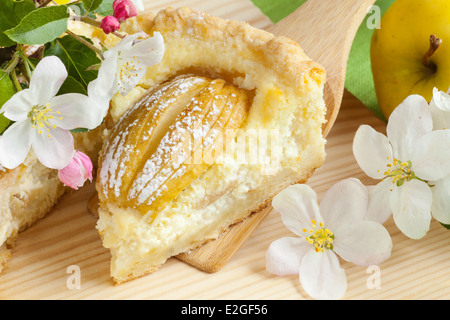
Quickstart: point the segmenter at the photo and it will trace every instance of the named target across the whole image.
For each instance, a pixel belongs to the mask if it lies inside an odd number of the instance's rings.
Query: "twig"
[[[102,60],[104,60],[103,53],[100,49],[96,47],[88,41],[76,34],[69,30],[66,30],[66,33],[71,36],[76,40],[85,45],[89,48],[93,50],[95,52],[100,56]]]

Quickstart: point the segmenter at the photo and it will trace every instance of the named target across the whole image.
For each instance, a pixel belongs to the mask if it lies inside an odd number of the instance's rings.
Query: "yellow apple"
[[[371,44],[371,60],[375,89],[380,108],[387,120],[393,109],[397,106],[408,96],[412,94],[418,94],[430,101],[434,87],[446,92],[450,86],[450,0],[396,0],[382,16],[380,28],[375,30]]]

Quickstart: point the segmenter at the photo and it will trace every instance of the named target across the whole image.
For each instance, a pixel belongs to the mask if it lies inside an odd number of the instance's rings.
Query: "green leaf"
[[[16,92],[16,89],[9,75],[2,70],[0,70],[0,108],[2,107],[4,103],[8,101]]]
[[[4,103],[8,101],[16,92],[15,86],[14,85],[8,74],[1,70],[0,71],[0,108],[2,107]],[[2,134],[11,123],[9,119],[8,119],[2,114],[0,114],[0,135]]]
[[[2,114],[0,114],[0,135],[9,127],[10,123],[11,123],[9,119],[8,119]]]
[[[87,12],[92,12],[99,8],[100,5],[102,4],[103,0],[82,0],[83,5]]]
[[[114,0],[103,0],[102,4],[99,7],[96,11],[97,14],[101,16],[104,16],[113,15],[113,4]]]
[[[22,19],[31,12],[36,10],[36,6],[32,0],[14,0],[14,8],[15,14],[19,21]]]
[[[450,230],[450,225],[441,223],[441,225],[445,227],[446,229]]]
[[[89,12],[84,8],[83,3],[75,3],[73,4],[68,4],[68,8],[69,8],[73,11],[76,16],[87,16],[93,19],[96,19],[95,13]]]
[[[265,15],[274,23],[278,22],[291,13],[296,10],[299,6],[303,4],[307,0],[275,0],[277,1],[271,0],[252,0],[253,4],[259,8],[264,15]]]
[[[62,35],[67,29],[69,13],[67,6],[52,6],[50,7],[44,7],[31,12],[23,18],[17,26],[4,32],[10,39],[18,43],[33,45],[42,45],[55,39]]]
[[[20,1],[8,0],[0,0],[0,46],[5,47],[13,46],[16,42],[12,40],[3,32],[9,29],[13,28],[18,25],[21,20],[28,14],[36,9],[36,8],[32,0],[24,0]]]
[[[48,45],[44,52],[44,56],[54,55],[59,57],[66,67],[69,75],[79,82],[84,88],[87,88],[88,83],[97,78],[98,70],[88,69],[92,66],[102,62],[95,52],[88,48],[83,44],[68,35],[62,38],[57,40],[53,43]],[[84,39],[92,43],[92,41],[84,37]]]
[[[59,90],[57,95],[60,95],[68,93],[78,93],[82,94],[87,95],[87,92],[86,87],[73,77],[69,75]]]

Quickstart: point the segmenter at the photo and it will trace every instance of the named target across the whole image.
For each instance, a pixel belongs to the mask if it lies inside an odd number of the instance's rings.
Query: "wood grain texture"
[[[300,285],[297,276],[277,277],[265,271],[265,253],[271,242],[283,237],[292,235],[284,226],[277,212],[271,211],[232,258],[218,273],[209,274],[176,259],[171,259],[157,272],[115,287],[109,277],[109,251],[103,248],[98,233],[95,228],[96,218],[88,212],[87,204],[95,189],[91,183],[78,192],[66,195],[48,216],[20,235],[12,256],[0,278],[0,299],[224,299],[289,299],[296,300],[309,298]],[[385,224],[393,240],[392,256],[380,266],[381,283],[379,289],[369,289],[367,283],[370,275],[365,268],[342,261],[342,265],[346,270],[348,286],[344,299],[450,299],[450,233],[433,220],[429,233],[421,240],[411,240],[400,233],[391,219]],[[318,193],[319,202],[325,191],[335,183],[350,177],[359,178],[366,186],[374,183],[358,167],[352,153],[352,143],[355,132],[359,125],[368,124],[381,132],[385,132],[385,123],[378,119],[348,92],[344,92],[342,104],[335,123],[328,136],[327,151],[328,156],[324,164],[307,183]],[[269,23],[249,0],[222,0],[206,1],[183,0],[179,1],[146,1],[148,8],[156,9],[181,4],[227,18],[237,16],[263,27]],[[70,289],[67,285],[71,274],[67,273],[69,266],[78,266],[81,273],[81,289]]]
[[[277,277],[265,271],[265,253],[271,242],[283,237],[294,235],[286,229],[277,212],[271,211],[240,249],[220,271],[211,275],[176,259],[171,259],[157,272],[116,287],[109,278],[109,252],[102,247],[101,241],[95,228],[96,220],[87,210],[88,200],[95,190],[91,184],[79,191],[65,196],[51,214],[20,235],[13,254],[0,278],[0,299],[244,299],[310,299],[299,283],[297,276]],[[390,218],[385,225],[393,240],[392,256],[380,266],[381,278],[381,289],[368,289],[367,284],[370,275],[365,268],[342,261],[342,266],[346,269],[348,288],[344,299],[450,299],[450,233],[434,220],[428,233],[422,240],[412,240],[403,235]],[[340,113],[328,137],[326,162],[307,183],[318,193],[319,202],[324,192],[335,183],[350,177],[359,178],[366,186],[375,183],[358,168],[352,153],[351,147],[355,131],[360,124],[368,124],[381,132],[385,132],[385,124],[377,118],[349,93],[345,92]],[[81,270],[81,289],[69,289],[66,282],[70,280],[67,268],[74,265]]]

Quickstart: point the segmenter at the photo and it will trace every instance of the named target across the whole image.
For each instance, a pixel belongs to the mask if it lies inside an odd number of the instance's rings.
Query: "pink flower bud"
[[[113,7],[114,15],[117,19],[117,20],[121,22],[126,20],[137,15],[137,11],[134,5],[131,1],[132,0],[115,0],[113,3]]]
[[[118,20],[113,16],[106,16],[102,21],[100,26],[106,34],[108,34],[117,30],[120,28],[120,24]]]
[[[77,151],[73,158],[67,166],[59,171],[58,174],[60,180],[63,184],[76,190],[84,185],[85,181],[89,179],[91,182],[93,178],[92,176],[93,164],[88,156],[81,152]]]

